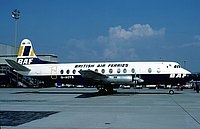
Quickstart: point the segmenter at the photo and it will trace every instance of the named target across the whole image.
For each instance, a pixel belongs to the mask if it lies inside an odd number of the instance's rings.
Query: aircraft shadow
[[[98,92],[92,92],[78,91],[66,91],[62,92],[58,91],[44,91],[46,92],[42,91],[24,91],[20,92],[16,92],[12,94],[81,94],[75,97],[76,98],[87,98],[99,96],[103,96],[101,95],[99,95]]]
[[[22,92],[16,92],[12,94],[25,94],[29,93],[30,94],[81,94],[75,97],[76,98],[88,98],[102,96],[128,96],[140,94],[153,94],[151,95],[160,94],[170,94],[167,92],[151,92],[153,91],[149,92],[148,91],[144,92],[120,92],[114,91],[114,93],[112,94],[107,94],[103,95],[98,93],[99,92],[94,92],[78,91],[66,91],[62,92],[58,91],[27,91],[29,92],[26,91]],[[183,94],[181,93],[176,93],[176,92],[173,94]]]

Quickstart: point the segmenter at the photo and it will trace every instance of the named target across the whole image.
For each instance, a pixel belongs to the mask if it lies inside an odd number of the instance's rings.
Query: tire
[[[170,95],[174,94],[174,90],[169,90],[169,94],[172,94]]]

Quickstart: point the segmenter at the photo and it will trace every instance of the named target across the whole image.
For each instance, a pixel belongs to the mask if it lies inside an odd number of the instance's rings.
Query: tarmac
[[[118,92],[112,95],[100,96],[96,93],[98,91],[94,88],[43,88],[39,89],[21,88],[0,88],[0,129],[73,129],[200,129],[200,94],[190,89],[185,89],[182,91],[177,91],[172,95],[168,94],[168,89],[117,89]]]

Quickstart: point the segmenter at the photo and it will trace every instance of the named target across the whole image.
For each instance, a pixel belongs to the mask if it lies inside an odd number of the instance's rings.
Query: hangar
[[[15,48],[14,46],[2,43],[0,43],[0,87],[33,87],[44,86],[48,86],[50,85],[45,85],[45,83],[38,80],[32,79],[34,78],[26,77],[22,76],[17,73],[9,66],[5,60],[6,59],[11,59],[16,61],[17,57],[18,48]],[[57,62],[57,56],[53,54],[39,54],[41,55],[36,55],[41,59],[47,61],[53,62]],[[38,85],[39,84],[41,85]]]

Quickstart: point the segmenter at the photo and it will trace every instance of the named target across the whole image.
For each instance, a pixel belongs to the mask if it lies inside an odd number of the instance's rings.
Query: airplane
[[[96,86],[100,93],[112,93],[114,88],[119,88],[120,85],[130,85],[132,86],[138,84],[149,84],[147,85],[158,84],[172,85],[181,84],[187,82],[191,80],[191,72],[181,67],[179,63],[175,62],[161,61],[152,62],[154,61],[144,62],[99,62],[77,63],[59,63],[44,61],[38,58],[35,53],[31,41],[28,39],[23,39],[20,46],[18,54],[17,61],[6,59],[7,63],[12,67],[20,74],[48,82],[69,84],[89,86]]]

